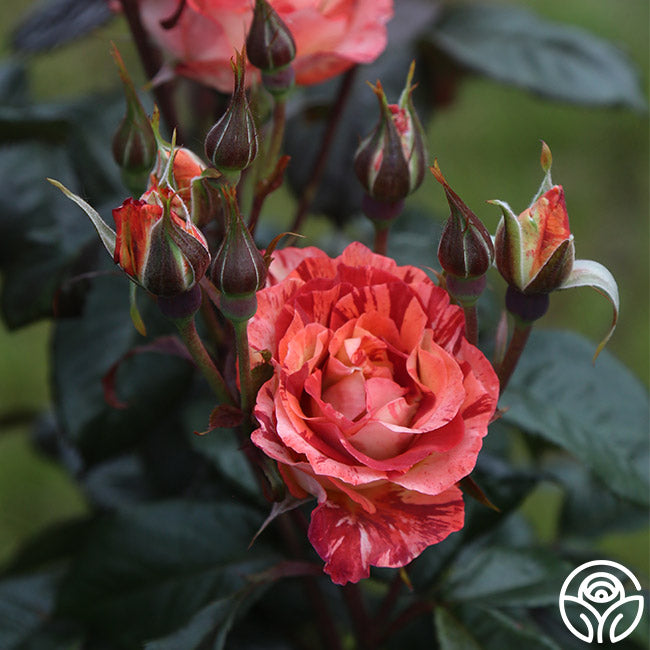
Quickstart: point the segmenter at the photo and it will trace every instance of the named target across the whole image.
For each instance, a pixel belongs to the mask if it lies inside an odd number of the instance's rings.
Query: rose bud
[[[238,172],[248,167],[256,157],[258,149],[258,138],[255,125],[246,94],[245,85],[245,59],[243,53],[238,53],[235,61],[231,61],[234,74],[235,86],[228,108],[224,114],[208,133],[205,140],[205,153],[214,166],[222,172],[234,171]]]
[[[443,186],[451,213],[443,230],[438,249],[438,258],[442,268],[448,275],[448,285],[454,298],[460,290],[464,302],[471,298],[475,301],[483,290],[478,288],[486,283],[484,278],[494,259],[494,248],[491,237],[485,226],[450,187],[442,174],[436,160],[430,170],[436,179]],[[473,288],[478,289],[476,295],[466,295]],[[476,282],[479,278],[482,282]]]
[[[613,307],[613,319],[609,332],[597,348],[596,357],[613,333],[618,318],[619,300],[617,284],[611,273],[602,265],[595,261],[574,259],[574,238],[570,231],[568,215],[562,186],[553,184],[551,173],[552,156],[549,147],[543,142],[540,162],[545,174],[541,186],[529,207],[517,217],[508,204],[502,201],[490,201],[501,208],[503,216],[498,226],[495,241],[496,267],[509,285],[506,305],[509,311],[525,322],[532,322],[544,314],[548,301],[548,294],[554,291],[589,285],[609,299]]]
[[[222,192],[227,205],[228,223],[225,237],[221,246],[215,257],[210,274],[213,283],[222,294],[220,304],[221,310],[228,319],[235,321],[247,320],[255,313],[257,305],[255,294],[266,282],[267,268],[262,255],[256,246],[240,214],[234,189],[225,187]]]
[[[171,192],[150,190],[139,201],[129,197],[119,208],[112,210],[116,226],[116,237],[113,257],[115,262],[135,281],[154,295],[167,297],[184,293],[193,287],[204,275],[210,262],[210,256],[205,238],[187,215],[184,219],[171,209]]]
[[[135,88],[117,48],[113,46],[112,51],[123,85],[126,102],[126,113],[115,133],[112,142],[112,152],[116,163],[120,166],[124,183],[133,194],[140,194],[146,186],[148,174],[154,164],[156,156],[156,139],[149,119],[137,95]]]
[[[361,142],[355,154],[354,163],[355,172],[370,198],[382,203],[394,204],[400,202],[420,185],[423,179],[427,155],[422,127],[414,109],[411,96],[415,86],[411,84],[415,67],[411,64],[405,87],[397,104],[389,104],[380,82],[372,87],[378,99],[381,113],[379,121],[372,133]]]
[[[293,71],[289,66],[296,56],[296,45],[290,30],[277,13],[266,0],[256,0],[252,23],[246,41],[246,51],[249,61],[263,72],[263,83],[271,93],[284,92],[292,86],[294,78]]]
[[[549,293],[555,290],[568,278],[574,264],[574,247],[573,236],[570,231],[568,218],[562,186],[554,185],[540,196],[523,212],[517,217],[506,203],[496,202],[502,210],[503,216],[498,226],[495,240],[496,262],[500,273],[509,284],[525,294]]]

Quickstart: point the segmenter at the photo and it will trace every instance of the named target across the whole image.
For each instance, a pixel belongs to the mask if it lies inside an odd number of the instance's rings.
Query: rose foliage
[[[540,133],[524,133],[511,105],[501,106],[509,132],[483,154],[467,124],[442,143],[427,137],[434,116],[445,130],[458,88],[470,71],[550,97],[594,105],[645,106],[635,69],[624,55],[602,40],[503,3],[414,0],[42,0],[11,41],[18,50],[46,50],[114,19],[117,93],[42,104],[31,99],[28,73],[36,57],[17,56],[0,64],[0,308],[9,329],[50,318],[48,352],[51,404],[36,415],[21,402],[0,412],[2,425],[32,430],[29,444],[58,468],[51,479],[45,463],[26,466],[24,447],[2,436],[0,503],[0,648],[10,650],[395,650],[414,649],[552,650],[578,648],[557,607],[563,581],[578,564],[611,557],[626,564],[643,586],[638,594],[625,577],[626,606],[602,615],[621,635],[645,606],[644,552],[635,554],[634,542],[646,539],[650,488],[647,388],[603,346],[640,339],[631,324],[640,299],[626,300],[619,319],[619,287],[631,296],[631,280],[579,255],[600,247],[577,218],[581,199],[617,191],[626,222],[611,225],[619,238],[608,260],[635,238],[635,191],[644,175],[630,162],[623,179],[611,160],[640,160],[621,137],[607,142],[609,155],[588,161],[608,182],[583,186],[560,166],[581,160],[570,142],[552,143],[561,163],[553,168],[550,146],[541,146],[542,180],[531,170],[530,203],[511,207],[505,200],[468,201],[477,173],[500,174],[498,152],[517,136],[526,155],[519,178],[528,175]],[[600,342],[548,328],[543,316],[558,294],[577,287],[596,288],[613,317]],[[4,534],[12,522],[55,521],[20,543]],[[621,650],[647,649],[649,640],[641,625],[621,642]],[[21,366],[0,376],[16,383],[33,358],[12,353]],[[63,481],[76,500],[49,496],[49,483]],[[635,533],[624,546],[609,545],[619,532]],[[80,43],[81,49],[102,42],[104,31]],[[588,317],[601,329],[601,311]],[[131,79],[144,70],[147,85]]]

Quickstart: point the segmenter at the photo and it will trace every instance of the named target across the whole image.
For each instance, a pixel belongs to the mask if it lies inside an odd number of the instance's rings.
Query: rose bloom
[[[291,494],[299,499],[313,494],[319,501],[312,513],[308,534],[313,547],[325,561],[325,570],[338,585],[368,577],[370,566],[403,567],[422,551],[463,527],[464,505],[457,483],[472,471],[498,399],[498,381],[492,367],[480,351],[464,338],[464,319],[462,309],[449,303],[448,293],[435,285],[423,271],[375,254],[359,243],[353,243],[335,260],[316,248],[275,251],[267,287],[258,293],[258,309],[247,330],[252,348],[271,351],[275,375],[261,387],[254,412],[260,426],[252,435],[253,443],[275,460]]]
[[[293,63],[297,83],[301,85],[319,83],[344,71],[356,63],[367,63],[373,61],[385,49],[387,37],[385,25],[392,16],[392,0],[271,0],[271,4],[290,29],[296,43],[297,55]],[[236,49],[241,51],[252,20],[254,0],[188,0],[176,24],[170,29],[163,28],[160,23],[174,14],[178,7],[180,0],[139,0],[142,23],[156,42],[173,56],[176,73],[190,77],[224,92],[232,92],[233,77],[230,62]]]

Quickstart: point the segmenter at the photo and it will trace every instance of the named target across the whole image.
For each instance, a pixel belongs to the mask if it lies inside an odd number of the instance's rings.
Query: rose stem
[[[328,121],[317,157],[312,168],[309,180],[304,189],[298,205],[291,231],[299,234],[305,218],[317,191],[333,142],[335,133],[352,88],[357,68],[355,65],[345,73],[342,79],[338,94]]]
[[[220,372],[216,367],[209,354],[205,348],[199,336],[195,326],[194,317],[190,317],[185,319],[178,319],[174,321],[181,337],[196,364],[202,372],[220,403],[234,405],[235,403]]]
[[[286,99],[282,97],[276,99],[273,115],[273,122],[270,142],[268,150],[266,154],[262,172],[266,178],[262,179],[256,178],[255,188],[248,226],[250,234],[254,235],[262,208],[264,202],[269,193],[267,186],[269,180],[274,175],[276,162],[281,152],[284,135],[286,119]]]
[[[361,591],[358,585],[350,583],[342,588],[343,595],[349,610],[355,630],[359,649],[369,649],[376,647],[372,623],[368,615]]]
[[[388,618],[392,611],[397,601],[397,599],[404,583],[402,576],[399,571],[397,571],[390,585],[389,590],[380,606],[375,619],[377,626],[381,626]]]
[[[500,393],[504,392],[511,377],[515,369],[519,359],[525,347],[532,329],[532,323],[526,323],[515,318],[515,324],[513,333],[504,357],[497,370],[497,374],[500,384]]]
[[[465,335],[467,340],[473,345],[478,345],[478,311],[476,303],[469,306],[463,306],[463,309],[465,317]]]
[[[263,173],[266,175],[272,172],[275,166],[276,161],[280,154],[282,146],[284,135],[286,119],[286,99],[283,97],[276,98],[273,113],[273,121],[271,135],[268,150],[265,156],[265,163]]]
[[[301,580],[305,593],[315,612],[318,626],[324,642],[324,648],[335,650],[341,650],[342,646],[335,622],[332,617],[326,600],[320,588],[317,580],[311,576],[304,576]],[[297,514],[303,514],[296,509],[277,518],[278,525],[292,557],[300,559],[304,556],[303,550],[296,534],[295,528],[291,523],[298,520]]]
[[[250,356],[247,332],[248,320],[241,321],[232,321],[235,336],[239,370],[241,405],[241,409],[250,421],[250,417],[254,398],[250,365]]]
[[[149,38],[141,22],[137,0],[120,0],[123,11],[126,18],[141,61],[147,76],[150,80],[154,78],[161,66],[161,58],[158,50],[152,46]],[[183,142],[178,119],[169,82],[153,86],[152,90],[165,122],[170,129],[176,128],[178,142]]]
[[[381,255],[387,255],[388,237],[390,226],[383,225],[381,226],[376,225],[375,227],[374,252]]]

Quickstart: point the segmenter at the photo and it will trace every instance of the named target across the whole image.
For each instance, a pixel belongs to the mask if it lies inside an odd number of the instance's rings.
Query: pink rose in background
[[[298,498],[314,495],[319,501],[311,516],[309,538],[334,582],[342,584],[369,576],[369,566],[403,567],[421,552],[463,526],[464,504],[456,483],[472,471],[498,399],[498,379],[482,353],[464,338],[464,320],[461,308],[449,304],[448,294],[434,284],[424,272],[412,266],[398,267],[393,260],[373,253],[360,243],[353,243],[335,260],[317,249],[276,251],[269,271],[270,285],[258,293],[259,309],[249,325],[249,340],[254,349],[271,351],[275,373],[258,394],[255,415],[261,427],[251,434],[254,443],[276,461],[291,493]]]
[[[271,0],[271,4],[290,29],[297,45],[297,56],[293,64],[298,84],[312,84],[321,82],[342,72],[354,64],[371,62],[385,49],[387,37],[385,25],[392,16],[393,0]],[[180,17],[172,29],[164,29],[160,23],[174,14],[179,6],[179,0],[140,0],[141,19],[147,31],[160,46],[172,55],[175,73],[190,77],[224,92],[231,92],[233,81],[230,60],[236,49],[241,51],[252,20],[254,0],[187,0]]]

